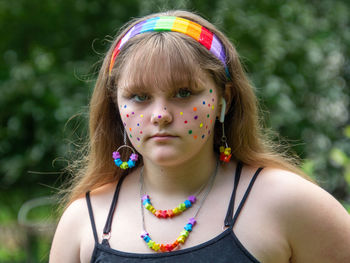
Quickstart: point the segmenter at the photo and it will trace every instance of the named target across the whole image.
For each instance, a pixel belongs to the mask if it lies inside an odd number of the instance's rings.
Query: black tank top
[[[95,242],[94,249],[91,260],[92,263],[105,262],[131,263],[136,262],[174,263],[194,263],[198,262],[203,263],[226,263],[230,262],[235,263],[259,263],[240,242],[233,231],[233,227],[243,207],[253,185],[262,168],[259,168],[255,173],[248,186],[235,214],[233,216],[235,197],[243,165],[239,161],[236,170],[233,190],[225,220],[225,226],[229,227],[219,235],[208,241],[192,247],[164,253],[149,253],[145,254],[124,252],[113,249],[109,247],[108,239],[104,238],[99,244],[90,198],[90,193],[86,192],[86,199],[90,218]],[[119,180],[116,188],[107,220],[103,233],[107,236],[109,232],[110,234],[112,221],[119,193],[124,177]]]

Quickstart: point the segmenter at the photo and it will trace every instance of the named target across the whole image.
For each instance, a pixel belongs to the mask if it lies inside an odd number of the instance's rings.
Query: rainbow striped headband
[[[182,33],[191,37],[197,41],[205,47],[216,57],[222,62],[225,68],[226,74],[230,80],[230,75],[226,63],[226,58],[225,51],[223,45],[216,35],[215,35],[206,28],[197,23],[180,17],[168,16],[161,16],[148,19],[139,23],[134,26],[123,36],[114,49],[112,55],[109,68],[109,74],[111,74],[112,69],[114,65],[116,58],[124,44],[130,39],[136,35],[147,32],[154,31],[169,31],[178,32]]]

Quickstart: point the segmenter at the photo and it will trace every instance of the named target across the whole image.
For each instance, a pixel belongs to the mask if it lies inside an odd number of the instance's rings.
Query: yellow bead
[[[153,206],[150,208],[150,210],[154,215],[156,211],[156,210]]]
[[[179,209],[177,208],[179,207],[177,207],[173,209],[173,213],[176,215],[180,213]]]
[[[224,154],[227,155],[231,154],[231,148],[225,148]]]
[[[220,149],[220,153],[223,153],[225,149],[225,147],[224,146],[220,146],[219,151]]]
[[[153,250],[158,251],[160,248],[160,244],[156,243],[155,242],[152,248]]]
[[[183,236],[179,236],[177,239],[178,242],[183,244],[185,241],[185,237]]]

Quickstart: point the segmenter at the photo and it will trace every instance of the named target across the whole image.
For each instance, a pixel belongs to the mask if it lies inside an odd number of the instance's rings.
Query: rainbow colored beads
[[[143,232],[140,237],[146,242],[147,246],[157,252],[169,252],[173,250],[180,244],[184,244],[189,235],[192,230],[193,226],[195,225],[196,221],[194,218],[190,218],[188,222],[182,231],[180,232],[180,236],[171,244],[160,244],[153,241],[150,236],[148,232],[144,231]]]
[[[159,218],[170,218],[180,214],[192,206],[192,204],[196,202],[196,197],[192,195],[188,197],[188,199],[183,202],[173,209],[165,210],[158,210],[153,207],[151,203],[149,195],[144,195],[142,198],[142,202],[143,206],[153,214]]]
[[[232,154],[231,153],[231,148],[226,147],[226,148],[223,146],[221,146],[219,150],[220,150],[220,161],[227,162],[229,162],[231,158]]]
[[[138,159],[138,155],[136,153],[132,153],[130,156],[129,160],[127,162],[123,162],[120,158],[121,157],[119,152],[118,151],[114,151],[116,152],[113,152],[113,158],[116,165],[122,169],[126,169],[135,167],[136,162]]]

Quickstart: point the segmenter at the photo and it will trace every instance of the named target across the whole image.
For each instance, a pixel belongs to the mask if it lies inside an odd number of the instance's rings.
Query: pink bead
[[[117,152],[113,152],[113,159],[119,159],[121,157],[119,152],[115,151]]]
[[[132,154],[131,154],[130,158],[131,160],[136,162],[138,159],[138,155],[134,153]]]
[[[190,224],[193,226],[196,222],[197,221],[193,218],[190,218],[188,222]]]
[[[143,195],[142,197],[142,201],[147,200],[145,199],[149,199],[149,195]]]
[[[164,210],[161,212],[161,216],[164,218],[167,218],[168,216],[167,212],[168,211]]]
[[[145,231],[144,230],[141,234],[141,238],[144,238],[145,236],[149,236],[149,233]]]
[[[188,199],[192,204],[196,202],[196,197],[192,195],[188,197]]]

